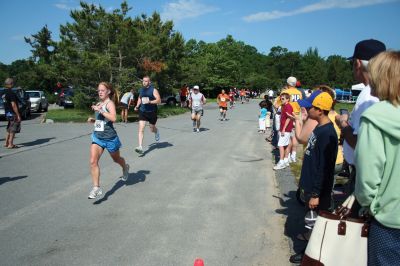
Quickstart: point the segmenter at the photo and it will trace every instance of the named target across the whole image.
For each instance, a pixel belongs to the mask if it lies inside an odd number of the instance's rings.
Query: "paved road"
[[[275,211],[279,208],[278,193],[272,166],[270,149],[257,130],[257,101],[242,105],[228,113],[229,121],[219,122],[216,108],[208,106],[203,119],[203,131],[193,134],[188,114],[158,120],[162,140],[154,145],[154,137],[146,128],[145,141],[148,149],[143,157],[138,157],[132,150],[137,144],[137,123],[116,126],[123,145],[121,152],[132,167],[127,183],[120,181],[121,170],[106,153],[101,160],[101,180],[104,193],[97,201],[86,199],[91,186],[88,162],[91,126],[84,124],[39,124],[37,119],[24,122],[22,130],[15,142],[23,147],[15,150],[0,149],[0,265],[137,265],[141,266],[176,265],[192,265],[196,257],[203,258],[206,266],[243,265],[288,265],[289,246],[284,234],[284,217]],[[4,142],[5,125],[0,121],[0,140]]]

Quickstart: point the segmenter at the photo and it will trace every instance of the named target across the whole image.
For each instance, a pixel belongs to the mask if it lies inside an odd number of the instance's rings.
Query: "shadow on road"
[[[144,156],[154,150],[157,149],[167,148],[172,146],[174,145],[168,142],[157,142],[159,143],[154,143],[150,144],[147,150],[143,152],[144,153],[140,155],[140,157]]]
[[[127,181],[118,180],[111,189],[112,190],[107,191],[103,198],[99,199],[92,204],[100,204],[105,201],[119,189],[124,186],[129,186],[134,185],[140,182],[144,182],[146,180],[146,176],[151,172],[147,170],[141,170],[136,173],[130,173]]]
[[[1,185],[8,182],[14,181],[28,177],[29,176],[24,175],[26,176],[7,177],[0,177],[0,185]]]
[[[283,194],[284,198],[280,197],[274,195],[273,197],[278,198],[280,202],[281,208],[276,210],[275,212],[286,216],[285,228],[284,232],[286,236],[292,240],[293,246],[293,250],[297,253],[303,251],[306,245],[306,242],[297,239],[296,236],[300,233],[306,231],[304,224],[304,214],[305,216],[304,206],[300,205],[296,198],[296,191],[289,191],[289,194]]]
[[[31,146],[40,145],[48,142],[53,139],[55,139],[55,137],[53,137],[49,138],[37,139],[38,140],[22,143],[21,143],[18,145],[25,146]]]

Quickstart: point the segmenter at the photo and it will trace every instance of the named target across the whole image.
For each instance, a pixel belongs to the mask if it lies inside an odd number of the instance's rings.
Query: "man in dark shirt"
[[[4,99],[5,115],[8,122],[7,131],[4,147],[11,149],[19,147],[13,144],[13,140],[14,142],[15,133],[19,133],[21,128],[21,118],[18,107],[18,99],[16,94],[12,90],[14,83],[13,78],[7,78],[5,81],[5,86],[6,88],[4,96],[3,95]]]

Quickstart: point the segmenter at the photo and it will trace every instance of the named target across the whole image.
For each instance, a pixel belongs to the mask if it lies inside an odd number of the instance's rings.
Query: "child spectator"
[[[267,107],[267,103],[263,101],[260,103],[259,120],[259,128],[258,132],[261,133],[265,133],[266,127],[266,121],[268,112]]]
[[[287,93],[283,93],[279,96],[282,104],[281,111],[280,123],[279,136],[278,144],[280,155],[280,160],[277,164],[273,169],[278,170],[286,168],[289,164],[289,159],[288,159],[290,148],[290,144],[291,134],[293,127],[293,123],[288,115],[293,115],[293,108],[289,103],[290,99],[290,95]]]
[[[331,109],[333,102],[333,98],[326,92],[322,92],[313,99],[311,108],[308,111],[309,118],[316,120],[318,124],[311,134],[305,152],[301,172],[300,182],[301,196],[304,200],[307,214],[311,209],[317,212],[320,210],[331,210],[332,206],[332,191],[334,180],[334,172],[335,164],[338,148],[338,138],[333,124],[328,115]],[[304,252],[291,256],[290,261],[292,262],[300,260]]]
[[[300,187],[305,198],[306,205],[309,209],[328,210],[332,207],[331,205],[332,201],[331,196],[334,179],[334,170],[338,147],[338,138],[333,123],[328,117],[333,101],[332,97],[327,92],[321,92],[314,100],[311,107],[308,112],[309,117],[317,121],[318,125],[313,131],[309,139],[304,155],[304,159],[301,172]]]

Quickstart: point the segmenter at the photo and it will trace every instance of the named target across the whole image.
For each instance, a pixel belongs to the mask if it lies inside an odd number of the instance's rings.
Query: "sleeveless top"
[[[157,111],[157,104],[152,104],[146,103],[148,104],[143,104],[143,102],[148,102],[156,99],[153,94],[154,90],[154,88],[155,87],[151,86],[147,88],[141,88],[139,92],[139,96],[142,102],[139,109],[142,112],[153,112]]]
[[[94,126],[94,135],[99,139],[112,139],[116,137],[117,135],[116,131],[113,126],[113,122],[112,122],[106,118],[100,113],[99,112],[95,112],[95,118],[96,120]],[[108,111],[106,107],[110,100],[108,100],[102,107],[103,112],[108,112]]]
[[[196,93],[192,93],[190,97],[191,97],[192,103],[192,110],[201,110],[203,109],[203,105],[202,101],[203,97],[204,97],[202,93],[198,92],[200,93],[194,94]]]

